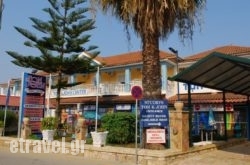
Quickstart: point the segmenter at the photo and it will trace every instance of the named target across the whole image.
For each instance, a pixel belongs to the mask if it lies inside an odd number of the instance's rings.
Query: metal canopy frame
[[[224,125],[226,125],[226,111],[225,92],[230,92],[238,94],[247,95],[247,101],[248,108],[247,119],[248,123],[247,130],[247,139],[250,140],[250,107],[249,103],[250,93],[250,59],[224,54],[216,52],[214,52],[198,61],[186,69],[180,72],[176,75],[168,78],[169,80],[181,82],[188,84],[188,106],[192,115],[191,98],[190,84],[206,87],[219,90],[223,92],[223,106],[224,112],[223,110]],[[192,147],[192,133],[190,129],[189,133],[190,139],[190,144]],[[224,132],[225,136],[225,140],[227,140],[227,131],[225,128]],[[191,114],[189,119],[190,125],[192,121]]]
[[[186,69],[180,72],[176,75],[172,77],[168,78],[169,80],[181,82],[205,87],[220,90],[226,92],[230,92],[250,96],[250,59],[228,55],[216,52],[214,52],[209,55],[203,58],[192,65]]]

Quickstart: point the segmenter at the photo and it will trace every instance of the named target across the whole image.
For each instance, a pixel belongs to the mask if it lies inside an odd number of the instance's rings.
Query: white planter
[[[54,139],[54,135],[55,131],[53,130],[44,130],[42,131],[43,139],[44,140],[49,141],[53,141]]]
[[[91,134],[93,141],[93,146],[98,147],[104,147],[106,144],[106,140],[108,132],[109,131],[104,131],[106,132],[91,132]]]

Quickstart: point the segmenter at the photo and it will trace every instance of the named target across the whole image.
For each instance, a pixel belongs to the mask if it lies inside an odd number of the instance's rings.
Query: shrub
[[[4,127],[4,121],[1,121],[0,119],[0,127]]]
[[[18,123],[18,117],[15,112],[8,110],[6,112],[6,127],[15,126],[17,127]],[[5,111],[4,110],[0,110],[0,121],[4,121],[4,115]]]
[[[135,118],[135,114],[130,113],[126,112],[119,112],[117,113],[109,113],[104,115],[101,119],[101,128],[108,131],[107,141],[108,143],[119,144],[126,144],[132,142],[134,142],[135,138],[135,123],[136,119]]]
[[[41,130],[53,130],[57,128],[57,119],[54,117],[46,117],[42,119],[41,126]]]

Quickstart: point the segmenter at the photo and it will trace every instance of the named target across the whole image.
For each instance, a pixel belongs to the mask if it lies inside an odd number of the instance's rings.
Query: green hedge
[[[12,111],[8,110],[6,112],[6,127],[15,126],[17,127],[18,123],[18,117],[16,113]],[[4,121],[4,115],[5,111],[4,110],[0,110],[0,120],[3,121]]]
[[[101,119],[101,129],[107,130],[109,132],[107,138],[107,142],[113,144],[127,144],[135,141],[135,120],[136,122],[135,114],[127,112],[119,112],[115,113],[109,113],[104,115]]]

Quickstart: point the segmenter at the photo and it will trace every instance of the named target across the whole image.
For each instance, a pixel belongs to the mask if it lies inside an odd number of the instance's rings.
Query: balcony
[[[124,83],[100,83],[99,88],[99,92],[98,92],[100,96],[116,95],[123,96],[127,95],[131,95],[131,88],[136,85],[141,86],[143,86],[142,85],[141,81],[132,81],[128,84]],[[96,96],[97,92],[96,90],[96,86],[92,84],[82,84],[84,85],[80,85],[73,87],[65,89],[62,89],[61,94],[61,98],[76,97],[85,97]],[[169,96],[170,95],[173,94],[174,90],[173,92],[174,83],[170,81],[168,81],[168,86],[167,90],[162,90],[162,92],[163,94],[167,92]],[[51,91],[50,98],[56,98],[56,89],[54,89]],[[47,90],[47,96],[45,97],[48,97],[48,92]]]
[[[120,96],[131,95],[131,88],[136,85],[141,86],[143,86],[142,85],[141,81],[132,81],[128,84],[124,83],[125,82],[113,83],[107,83],[109,82],[100,83],[99,88],[99,94],[100,96],[111,95],[118,95]],[[81,85],[75,86],[70,88],[64,89],[61,90],[61,98],[80,97],[85,97],[96,96],[97,92],[96,91],[96,86],[92,84],[83,84]],[[168,96],[174,95],[175,88],[177,84],[171,81],[167,81],[167,90],[162,89],[163,94],[167,93]],[[50,98],[56,98],[56,89],[54,89],[50,91]],[[16,93],[11,92],[11,96],[19,96],[21,95],[20,90],[18,90],[14,92]],[[48,98],[49,96],[49,91],[47,88],[46,94],[46,98]],[[7,95],[3,91],[2,89],[2,95]]]
[[[132,86],[136,85],[140,85],[141,87],[141,82],[131,82],[130,84],[114,83],[100,83],[99,88],[99,92],[98,92],[100,96],[109,95],[130,95],[130,91]],[[83,84],[85,85],[80,85],[73,87],[61,90],[61,98],[74,97],[81,97],[96,96],[97,92],[96,90],[97,90],[96,86],[92,84]],[[56,96],[56,89],[54,89],[51,91],[50,98],[55,98]],[[47,92],[47,98],[48,96],[48,90]]]

